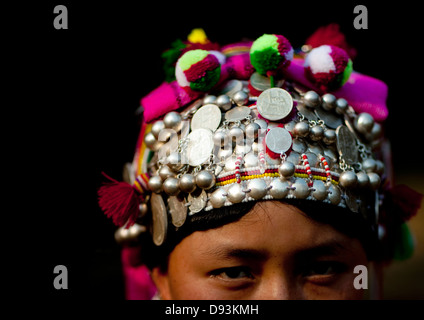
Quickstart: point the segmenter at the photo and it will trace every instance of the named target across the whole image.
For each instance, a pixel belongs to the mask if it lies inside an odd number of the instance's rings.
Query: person
[[[404,186],[393,186],[391,176],[390,150],[383,128],[388,112],[386,105],[387,87],[382,81],[353,71],[354,50],[348,46],[343,37],[327,37],[339,31],[336,26],[330,25],[311,36],[301,50],[295,50],[283,35],[265,34],[257,39],[223,46],[210,42],[202,29],[194,29],[186,41],[175,42],[172,48],[164,53],[167,81],[142,99],[143,122],[133,162],[125,167],[125,183],[110,179],[99,190],[99,205],[119,228],[114,235],[117,241],[124,244],[122,255],[128,299],[159,297],[163,299],[362,299],[368,288],[368,270],[374,284],[371,298],[381,297],[380,271],[382,263],[395,257],[407,258],[411,253],[410,233],[405,222],[416,213],[422,196]]]

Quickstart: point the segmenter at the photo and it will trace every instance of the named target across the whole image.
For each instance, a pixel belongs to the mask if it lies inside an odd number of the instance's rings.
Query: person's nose
[[[265,277],[261,279],[260,290],[258,290],[258,295],[257,299],[264,300],[300,300],[304,298],[302,291],[302,286],[296,281],[295,277],[291,276],[283,271],[273,272]]]

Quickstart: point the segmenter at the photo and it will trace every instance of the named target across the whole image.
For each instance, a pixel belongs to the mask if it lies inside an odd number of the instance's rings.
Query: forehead
[[[318,222],[310,218],[296,207],[287,204],[274,201],[266,201],[257,203],[250,212],[245,215],[239,220],[217,228],[204,231],[197,231],[185,238],[176,248],[184,248],[182,254],[198,254],[204,256],[212,254],[218,250],[227,248],[238,249],[251,249],[260,250],[272,255],[283,255],[296,252],[318,246],[330,244],[348,248],[353,245],[350,238],[331,227],[330,225]]]

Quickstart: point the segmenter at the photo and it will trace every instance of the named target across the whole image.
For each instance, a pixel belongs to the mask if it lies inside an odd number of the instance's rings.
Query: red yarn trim
[[[219,61],[214,55],[210,54],[205,57],[205,58],[198,62],[192,65],[191,65],[189,69],[184,71],[184,73],[186,77],[189,82],[194,82],[199,79],[205,76],[207,71],[211,71],[219,67]]]
[[[252,170],[241,172],[240,173],[241,177],[245,176],[256,175],[261,175],[262,173],[261,171],[257,169],[258,170]],[[215,181],[218,183],[230,180],[236,178],[236,174],[231,174],[233,175],[229,175],[222,178],[219,178]],[[315,171],[312,167],[311,170],[311,174],[315,176],[327,177],[329,175],[325,172],[321,172]],[[309,174],[307,169],[297,169],[296,168],[295,173],[302,174]],[[266,169],[264,173],[277,173],[279,169]],[[332,175],[332,179],[337,182],[339,180],[338,177],[334,176],[334,178]]]

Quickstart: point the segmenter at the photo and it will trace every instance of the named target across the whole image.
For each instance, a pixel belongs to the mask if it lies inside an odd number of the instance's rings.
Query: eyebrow
[[[216,246],[213,250],[208,250],[202,253],[206,256],[212,256],[217,259],[228,260],[234,259],[247,260],[264,261],[269,257],[269,253],[265,250],[261,250],[250,248],[244,248],[234,247],[229,245]],[[339,242],[334,240],[330,240],[310,247],[300,249],[293,253],[296,259],[315,259],[319,257],[336,255],[345,250],[351,251]]]
[[[297,259],[315,259],[320,257],[337,255],[344,251],[351,251],[351,250],[338,241],[332,240],[325,242],[309,248],[301,249],[294,254]]]
[[[244,260],[253,260],[262,261],[267,259],[268,255],[266,251],[248,248],[240,248],[223,245],[224,246],[219,246],[209,251],[203,253],[206,255],[211,255],[218,259],[227,260],[235,259]]]

